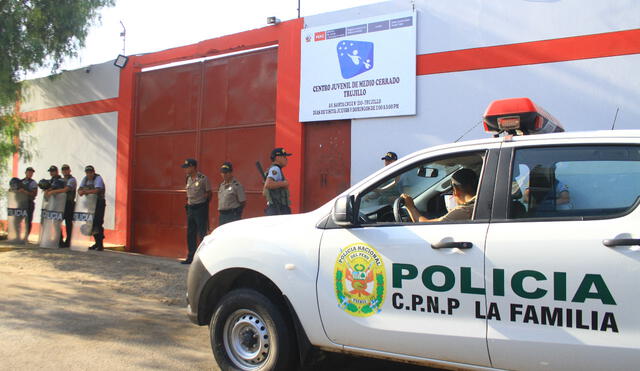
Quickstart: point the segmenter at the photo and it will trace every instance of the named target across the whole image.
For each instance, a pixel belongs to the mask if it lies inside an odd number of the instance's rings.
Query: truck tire
[[[284,310],[271,299],[255,290],[243,288],[233,290],[222,298],[210,322],[210,339],[214,356],[221,370],[253,370],[257,371],[284,370],[294,369],[297,353],[293,327],[284,314]]]

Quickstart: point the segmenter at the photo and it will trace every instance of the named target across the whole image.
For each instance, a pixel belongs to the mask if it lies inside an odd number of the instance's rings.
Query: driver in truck
[[[455,172],[451,177],[453,196],[456,201],[458,206],[440,218],[433,219],[429,219],[421,215],[415,205],[412,197],[405,193],[400,196],[404,201],[407,209],[413,222],[429,222],[452,221],[459,221],[471,219],[476,199],[476,193],[478,185],[478,176],[472,169],[463,168]]]

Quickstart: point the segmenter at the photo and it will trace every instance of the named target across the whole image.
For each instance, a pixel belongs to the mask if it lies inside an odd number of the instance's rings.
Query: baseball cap
[[[223,173],[228,173],[233,171],[233,167],[231,162],[224,162],[221,166],[220,171]]]
[[[398,157],[396,153],[394,152],[388,152],[380,159],[383,160],[389,160],[394,161],[398,159]]]
[[[291,153],[287,153],[284,148],[279,147],[274,149],[273,149],[270,156],[272,160],[273,159],[277,156],[283,156],[287,157],[292,155]]]
[[[57,171],[58,170],[57,166],[53,165],[51,165],[48,169],[49,172],[53,171]]]
[[[95,172],[95,170],[93,166],[91,165],[87,165],[84,170],[86,172],[90,171]]]
[[[27,167],[25,171],[30,171],[35,172],[35,170],[31,167]]]
[[[189,158],[184,161],[184,163],[180,166],[183,168],[193,167],[197,166],[197,162],[195,159]]]
[[[69,170],[70,168],[71,167],[67,164],[63,164],[61,167],[61,170]]]

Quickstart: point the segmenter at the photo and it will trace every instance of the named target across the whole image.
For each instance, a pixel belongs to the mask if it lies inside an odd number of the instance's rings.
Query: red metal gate
[[[304,175],[304,190],[303,207],[304,211],[311,211],[325,203],[348,188],[350,184],[351,142],[351,129],[350,120],[337,120],[324,122],[306,123],[304,134],[305,138]]]
[[[220,182],[219,167],[225,160],[234,163],[234,175],[244,185],[248,200],[243,217],[263,215],[262,181],[253,164],[258,160],[267,165],[270,151],[274,147],[277,58],[276,48],[264,50],[138,74],[133,173],[133,251],[160,256],[177,257],[186,255],[186,236],[184,172],[180,166],[186,158],[196,158],[199,163],[199,170],[209,177],[213,187],[214,197],[210,205],[210,225],[212,230],[218,223],[216,190]]]

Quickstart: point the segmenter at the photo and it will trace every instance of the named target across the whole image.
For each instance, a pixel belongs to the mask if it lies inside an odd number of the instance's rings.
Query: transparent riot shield
[[[92,242],[92,237],[93,221],[98,197],[97,194],[88,194],[88,195],[77,196],[73,219],[73,223],[71,243],[71,250],[86,251]]]
[[[61,235],[61,227],[63,219],[67,193],[59,193],[43,198],[43,206],[41,212],[41,220],[39,240],[39,246],[45,248],[58,248]]]
[[[8,205],[7,215],[8,217],[8,231],[7,242],[11,243],[20,244],[25,244],[27,239],[26,232],[26,225],[28,201],[28,196],[21,192],[14,190],[7,191]]]

